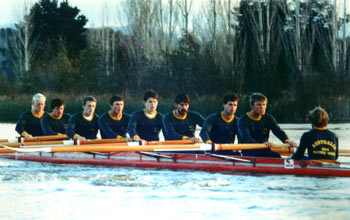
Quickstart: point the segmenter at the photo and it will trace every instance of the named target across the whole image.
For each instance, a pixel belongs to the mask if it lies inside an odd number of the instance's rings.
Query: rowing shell
[[[193,154],[171,153],[137,152],[81,153],[72,152],[68,153],[49,153],[41,152],[39,153],[27,153],[1,154],[0,157],[9,159],[30,161],[56,163],[69,164],[81,164],[109,166],[128,167],[154,168],[161,169],[188,170],[196,170],[237,174],[242,172],[247,173],[281,174],[294,175],[321,176],[335,176],[350,177],[350,168],[342,167],[335,164],[329,164],[318,161],[313,161],[297,160],[278,158],[265,158],[243,157],[219,155],[214,153],[206,154]]]

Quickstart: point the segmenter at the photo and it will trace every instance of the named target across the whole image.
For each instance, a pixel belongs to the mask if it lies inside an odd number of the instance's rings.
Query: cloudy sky
[[[102,17],[101,15],[103,10],[106,10],[106,4],[110,13],[115,10],[117,6],[122,0],[69,0],[70,5],[78,7],[81,11],[81,14],[85,15],[89,20],[89,26],[97,26],[101,23]],[[0,25],[12,24],[15,20],[14,12],[17,7],[25,2],[36,2],[39,0],[0,0]]]

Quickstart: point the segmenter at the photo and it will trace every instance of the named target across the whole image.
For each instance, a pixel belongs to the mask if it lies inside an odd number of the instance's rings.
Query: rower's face
[[[178,103],[180,104],[176,104],[176,108],[178,113],[181,115],[185,115],[188,111],[189,107],[189,103],[183,102]]]
[[[45,105],[45,101],[43,100],[37,100],[34,104],[33,102],[34,111],[37,112],[42,112],[44,109]]]
[[[124,101],[116,101],[112,103],[114,104],[112,106],[111,104],[111,109],[112,113],[117,114],[119,114],[123,112],[124,105]]]
[[[258,115],[264,115],[266,111],[267,105],[267,101],[265,100],[259,100],[254,102],[254,105],[251,105],[251,108],[253,112],[254,113]]]
[[[225,114],[230,115],[234,115],[237,109],[238,105],[238,101],[229,101],[225,104],[223,104]]]
[[[52,115],[56,117],[61,117],[64,111],[65,106],[64,105],[60,105],[62,106],[56,107],[52,110]]]
[[[91,116],[95,111],[96,106],[96,102],[91,101],[87,101],[85,104],[84,106],[83,104],[83,109],[84,115],[89,116]]]
[[[158,100],[154,98],[148,98],[146,102],[143,104],[145,104],[145,108],[147,113],[154,113],[156,111],[158,103]]]

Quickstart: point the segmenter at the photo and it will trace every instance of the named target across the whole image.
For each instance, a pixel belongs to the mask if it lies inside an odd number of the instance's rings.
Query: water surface
[[[304,177],[275,175],[233,175],[204,172],[189,172],[165,170],[69,165],[62,165],[6,160],[0,158],[0,219],[17,220],[37,219],[48,220],[72,220],[136,218],[149,219],[260,219],[348,219],[350,212],[350,178],[333,177],[329,178]],[[340,137],[341,149],[350,146],[350,141],[347,137],[350,128],[350,124],[339,124],[330,126]],[[297,140],[301,134],[309,129],[308,125],[289,125],[282,125],[292,140]],[[15,136],[13,124],[0,124],[0,129],[3,135],[1,138],[9,138]]]

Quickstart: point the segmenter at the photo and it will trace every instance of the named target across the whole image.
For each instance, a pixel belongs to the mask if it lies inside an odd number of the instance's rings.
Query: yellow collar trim
[[[42,111],[41,114],[37,114],[33,111],[35,110],[31,110],[32,115],[36,118],[40,119],[44,114],[46,112]]]
[[[172,110],[174,111],[172,112],[174,117],[180,120],[185,120],[187,117],[187,111],[186,114],[182,116],[178,116],[176,113],[176,110]]]
[[[85,115],[82,113],[82,117],[86,120],[88,121],[92,121],[94,118],[94,114],[90,117],[83,116]]]
[[[221,118],[226,122],[229,123],[233,121],[235,117],[235,115],[233,115],[233,117],[229,119],[228,119],[224,117],[224,113],[222,110],[221,114]]]
[[[327,130],[327,127],[316,127],[315,125],[314,129],[317,130]]]
[[[111,111],[108,111],[109,116],[114,120],[119,121],[122,119],[123,114],[121,113],[116,116],[112,116]]]
[[[58,120],[62,118],[62,115],[59,117],[54,116],[51,112],[49,115],[54,119]]]
[[[148,114],[148,112],[147,114],[145,109],[143,110],[144,112],[144,114],[146,118],[150,119],[154,119],[157,115],[157,111],[152,115]]]
[[[247,112],[248,119],[249,117],[251,120],[258,121],[262,118],[262,115],[259,115],[257,118],[252,116],[250,112]]]

